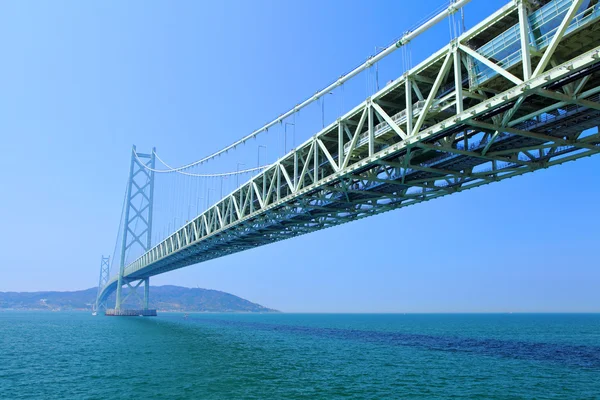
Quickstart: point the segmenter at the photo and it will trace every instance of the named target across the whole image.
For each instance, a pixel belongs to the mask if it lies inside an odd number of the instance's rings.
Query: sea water
[[[0,312],[0,399],[109,399],[128,398],[189,399],[324,399],[346,398],[367,399],[435,398],[544,399],[600,399],[600,314],[467,314],[459,315],[345,314],[193,314],[161,314],[156,318],[95,316],[81,312]]]

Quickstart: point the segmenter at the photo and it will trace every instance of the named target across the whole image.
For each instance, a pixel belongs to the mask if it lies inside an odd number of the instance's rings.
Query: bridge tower
[[[131,248],[137,246],[141,247],[143,253],[147,252],[151,247],[153,208],[154,183],[155,151],[154,147],[150,154],[138,153],[133,145],[131,157],[129,180],[127,185],[125,203],[121,248],[117,289],[115,311],[118,316],[123,302],[127,299],[122,296],[122,288],[125,283],[130,289],[128,296],[135,292],[137,287],[144,283],[143,309],[147,312],[149,301],[149,278],[142,279],[134,287],[124,275],[127,253]]]
[[[98,311],[98,310],[107,308],[105,300],[100,301],[100,297],[102,290],[109,280],[110,276],[110,256],[106,257],[102,255],[101,260],[100,273],[98,289],[97,298],[95,306],[94,311]]]

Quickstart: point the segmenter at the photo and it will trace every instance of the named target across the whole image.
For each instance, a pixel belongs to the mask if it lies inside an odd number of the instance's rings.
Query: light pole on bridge
[[[199,215],[200,200],[203,200],[204,198],[204,196],[200,196],[199,198],[198,196],[197,203],[197,209],[196,214]]]
[[[238,162],[236,168],[236,188],[239,187],[239,167],[240,165],[245,166],[245,164],[243,163]]]
[[[375,74],[376,88],[376,92],[380,91],[379,90],[379,75],[378,62],[376,62],[375,65]],[[375,49],[375,53],[376,53],[381,50],[385,50],[386,48],[387,47],[376,46]]]
[[[206,210],[208,210],[210,201],[210,191],[214,191],[216,189],[212,188],[207,188],[206,207],[205,211]]]
[[[267,157],[267,146],[265,145],[259,145],[257,151],[257,167],[260,167],[260,149],[263,148],[264,148],[265,156],[266,159]]]
[[[322,128],[324,128],[325,124],[325,118],[324,113],[325,107],[324,109],[325,100],[325,96],[324,94],[321,98],[322,112]],[[333,93],[331,92],[329,92],[326,94],[333,95]]]
[[[285,122],[284,129],[284,156],[287,152],[287,127],[289,126],[293,126],[293,146],[295,146],[295,123],[293,123]]]

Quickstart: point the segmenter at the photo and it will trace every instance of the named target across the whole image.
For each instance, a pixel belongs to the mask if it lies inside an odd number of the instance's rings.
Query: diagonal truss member
[[[143,279],[144,285],[143,309],[148,309],[149,295],[149,277],[144,278],[133,287],[128,280],[123,279],[127,252],[136,245],[142,248],[143,252],[147,252],[151,247],[154,182],[155,154],[155,149],[149,154],[137,153],[135,145],[132,150],[129,179],[127,188],[120,260],[115,310],[121,310],[122,303],[127,299],[123,297],[122,288],[125,283],[130,289],[130,293],[140,286]]]
[[[108,257],[102,256],[101,261],[100,273],[99,280],[97,298],[94,310],[97,311],[100,309],[106,309],[106,299],[101,299],[101,294],[104,287],[108,282],[110,278],[110,256]]]

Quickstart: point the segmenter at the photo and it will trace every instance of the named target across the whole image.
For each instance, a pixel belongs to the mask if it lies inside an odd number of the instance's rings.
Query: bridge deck
[[[509,4],[361,104],[219,202],[125,268],[125,279],[131,281],[395,209],[595,154],[600,150],[600,134],[588,131],[600,124],[600,78],[599,74],[600,6],[588,0],[576,0],[572,19],[557,44],[552,40],[573,4],[573,0],[554,0],[530,12],[525,24],[530,24],[527,51],[522,51],[519,30],[523,23],[519,16],[519,3]],[[103,291],[104,298],[117,287],[114,277]],[[535,68],[549,60],[549,68]],[[529,63],[533,72],[526,72]]]

